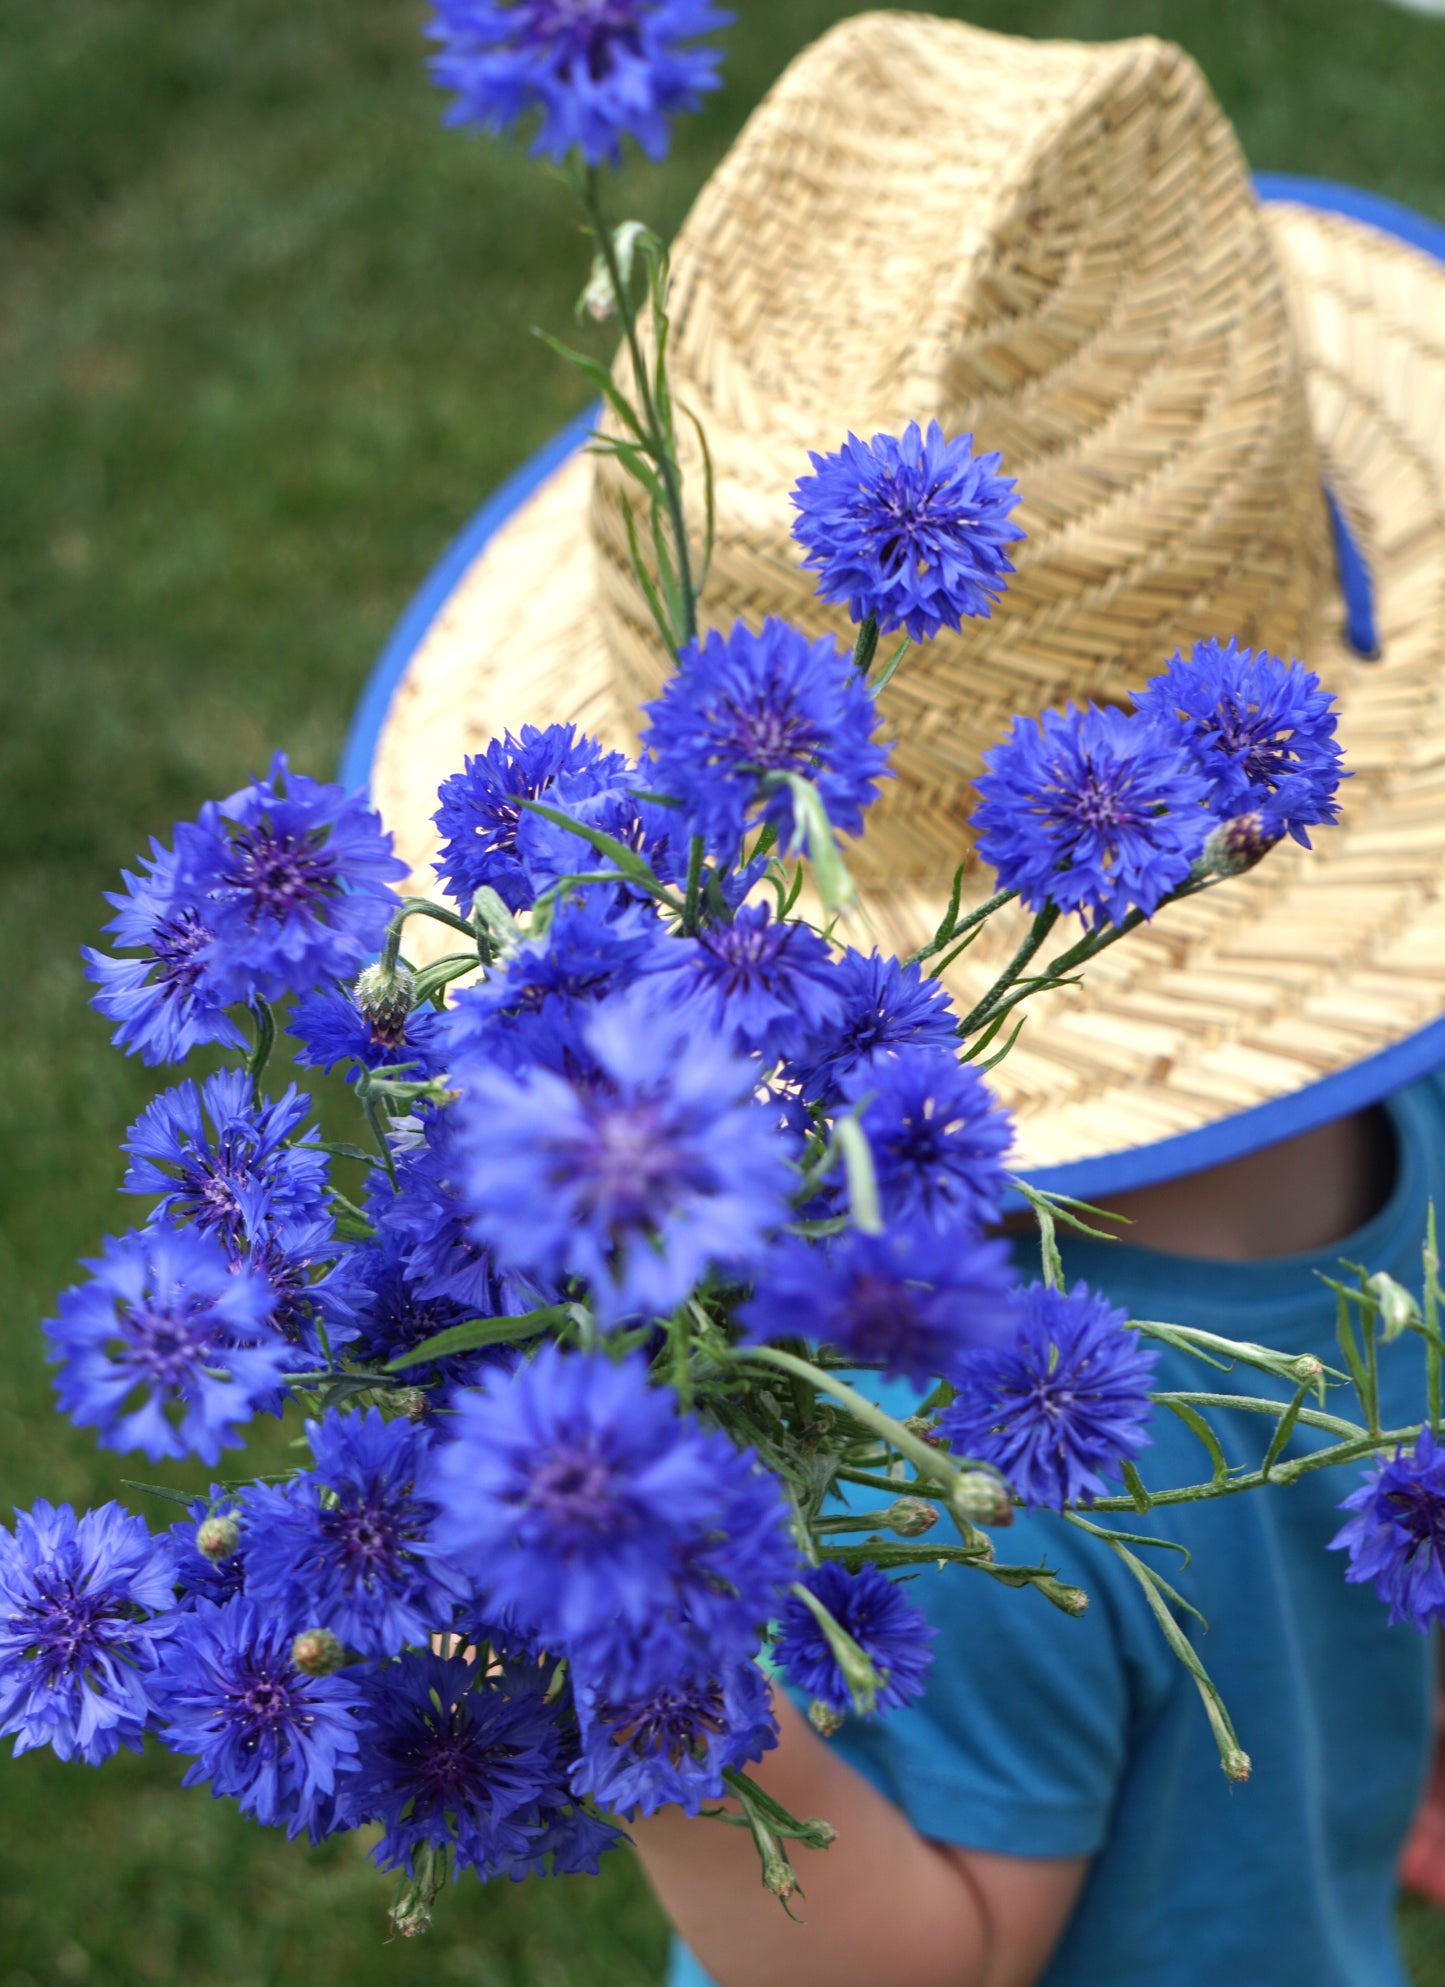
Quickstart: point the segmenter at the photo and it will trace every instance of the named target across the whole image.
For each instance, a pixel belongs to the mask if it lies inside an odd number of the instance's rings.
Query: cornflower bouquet
[[[670,1802],[751,1830],[765,1883],[785,1902],[796,1883],[788,1845],[827,1846],[827,1821],[788,1814],[746,1771],[776,1742],[767,1670],[787,1680],[825,1734],[847,1713],[882,1717],[924,1689],[933,1631],[896,1576],[938,1562],[1079,1614],[1087,1598],[1044,1566],[1000,1560],[992,1536],[1020,1505],[1054,1509],[1126,1561],[1199,1691],[1232,1779],[1250,1766],[1142,1538],[1100,1518],[1246,1490],[1376,1454],[1337,1542],[1401,1620],[1445,1614],[1437,1263],[1431,1234],[1421,1302],[1382,1275],[1337,1284],[1343,1368],[1126,1315],[1061,1273],[1057,1223],[1096,1232],[1094,1211],[1009,1178],[1010,1121],[988,1084],[1031,998],[1069,980],[1146,918],[1335,820],[1341,767],[1330,698],[1302,666],[1210,640],[1174,658],[1125,711],[1089,707],[1018,719],[990,756],[973,827],[998,889],[965,914],[962,869],[933,940],[904,960],[848,945],[845,851],[889,771],[878,715],[908,646],[988,612],[1008,582],[1016,491],[997,460],[930,426],[816,453],[793,493],[803,560],[858,627],[851,652],[780,621],[697,634],[708,545],[689,536],[667,369],[667,255],[648,229],[604,220],[598,172],[630,134],[651,155],[718,76],[710,0],[438,0],[435,69],[460,119],[503,129],[536,115],[535,146],[572,170],[597,250],[582,308],[624,331],[617,376],[582,358],[610,410],[594,439],[633,475],[636,574],[676,669],[645,717],[636,761],[558,723],[495,740],[439,790],[441,901],[397,896],[403,868],[365,798],[274,765],[158,842],[112,898],[115,951],[85,960],[118,1047],[155,1066],[218,1050],[230,1065],[162,1091],[127,1134],[124,1189],[151,1204],[139,1227],[106,1241],[46,1324],[62,1409],[121,1454],[219,1464],[256,1419],[303,1408],[306,1462],[280,1478],[219,1478],[205,1497],[131,1484],[185,1512],[159,1532],[117,1501],[81,1514],[40,1501],[0,1535],[0,1733],[96,1765],[154,1732],[199,1783],[294,1837],[372,1826],[378,1865],[400,1872],[393,1926],[419,1932],[447,1875],[593,1871],[628,1819]],[[1272,1424],[1257,1470],[1229,1470],[1200,1393],[1151,1393],[1157,1340],[1285,1382],[1285,1397],[1246,1401]],[[303,1093],[264,1089],[278,1027],[307,1067],[344,1071],[362,1121],[357,1144],[323,1143]],[[938,975],[1014,899],[1033,919],[1006,971],[964,1015]],[[1425,1340],[1428,1422],[1380,1429],[1375,1348],[1406,1329]],[[1149,1492],[1135,1463],[1161,1406],[1196,1431],[1210,1471],[1198,1484]],[[996,1227],[1010,1196],[1037,1216],[1041,1275],[1025,1286]],[[454,950],[423,966],[406,953],[413,919],[447,927]],[[919,1410],[902,1422],[877,1406],[869,1374],[907,1381]],[[1362,1421],[1322,1412],[1327,1386],[1353,1385]],[[1083,934],[1037,964],[1065,913]],[[1321,1439],[1286,1458],[1297,1426]]]

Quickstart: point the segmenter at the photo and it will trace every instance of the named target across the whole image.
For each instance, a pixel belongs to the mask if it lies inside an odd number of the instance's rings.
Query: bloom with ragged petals
[[[582,1738],[581,1754],[571,1776],[576,1791],[625,1816],[653,1814],[659,1807],[675,1803],[694,1816],[703,1804],[725,1797],[724,1771],[757,1760],[778,1742],[766,1680],[753,1661],[742,1661],[656,1682],[649,1687],[616,1690],[607,1679],[577,1681],[577,1706]]]
[[[352,992],[329,986],[298,999],[287,1021],[287,1030],[301,1045],[294,1059],[300,1065],[330,1070],[343,1063],[366,1068],[401,1067],[409,1080],[424,1081],[440,1073],[444,1065],[442,1017],[430,1004],[412,1008],[404,1017],[388,1022],[364,1012]],[[356,1081],[355,1067],[347,1071],[348,1082]]]
[[[392,854],[392,839],[361,795],[290,771],[284,754],[277,754],[268,776],[202,808],[199,820],[177,828],[176,849],[180,885],[194,897],[214,936],[208,964],[229,1000],[308,992],[335,979],[350,979],[377,951],[399,902],[391,886],[406,874],[406,866]]]
[[[367,1674],[357,1769],[346,1785],[347,1813],[355,1820],[379,1821],[384,1831],[372,1854],[382,1869],[411,1868],[418,1848],[450,1848],[458,1867],[473,1867],[484,1879],[538,1853],[551,1810],[568,1800],[566,1737],[558,1718],[538,1688],[508,1688],[488,1680],[463,1656],[410,1653]]]
[[[970,1237],[966,1230],[937,1231],[917,1223],[874,1236],[851,1228],[822,1245],[791,1236],[774,1248],[758,1268],[754,1292],[737,1314],[747,1337],[758,1342],[806,1336],[919,1386],[953,1373],[1010,1330],[1015,1320],[1011,1257],[1003,1241]]]
[[[123,892],[105,894],[117,915],[104,927],[119,946],[138,956],[115,957],[91,947],[81,948],[86,976],[99,987],[90,1004],[117,1025],[111,1041],[128,1053],[138,1053],[147,1065],[181,1061],[196,1047],[213,1044],[236,1049],[246,1046],[242,1032],[226,1011],[212,963],[214,934],[199,905],[178,891],[176,856],[153,838],[150,857],[140,857],[141,874],[122,871]]]
[[[1337,821],[1342,752],[1336,738],[1337,713],[1333,696],[1297,661],[1286,663],[1264,650],[1240,649],[1233,638],[1223,645],[1213,639],[1197,642],[1188,658],[1177,652],[1162,673],[1132,697],[1137,712],[1173,733],[1180,725],[1210,788],[1209,807],[1221,820],[1258,811],[1277,818],[1296,841],[1309,848],[1308,826]]]
[[[745,905],[731,921],[706,924],[694,940],[669,939],[656,949],[651,960],[652,984],[659,998],[689,1008],[699,1023],[741,1053],[758,1053],[766,1063],[799,1049],[810,1036],[842,1021],[847,999],[827,943],[802,922],[774,920],[766,905]]]
[[[687,828],[702,837],[709,851],[731,864],[750,819],[770,823],[787,847],[799,840],[799,825],[789,777],[797,777],[815,787],[833,829],[856,836],[887,767],[887,748],[873,741],[877,708],[847,656],[830,635],[811,641],[800,629],[771,616],[756,634],[739,621],[725,638],[716,629],[685,647],[662,695],[644,708],[649,726],[643,737],[654,764],[643,771],[649,782],[681,803]]]
[[[235,1268],[212,1236],[163,1224],[104,1241],[102,1257],[82,1262],[92,1278],[61,1293],[55,1318],[45,1324],[61,1407],[79,1426],[96,1428],[101,1445],[123,1451],[141,1450],[153,1461],[192,1454],[212,1465],[264,1402],[274,1401],[290,1354],[269,1328],[273,1298],[263,1278],[244,1268]]]
[[[843,1106],[853,1106],[869,1145],[883,1214],[886,1221],[921,1221],[942,1233],[958,1225],[975,1230],[999,1219],[1006,1179],[1003,1160],[1013,1138],[1013,1123],[976,1067],[935,1049],[906,1046],[871,1066],[851,1073],[841,1085]]]
[[[575,1081],[536,1067],[518,1075],[479,1063],[462,1065],[452,1073],[465,1092],[456,1110],[457,1182],[475,1235],[503,1266],[554,1280],[569,1276],[586,1280],[598,1315],[605,1323],[669,1313],[712,1266],[746,1262],[768,1230],[786,1220],[790,1176],[782,1134],[754,1097],[755,1068],[689,1024],[686,1016],[649,1007],[628,993],[600,1005],[582,1031],[602,1075]]]
[[[922,1694],[933,1659],[932,1643],[938,1634],[919,1608],[906,1598],[903,1589],[876,1567],[865,1565],[852,1572],[837,1563],[825,1562],[805,1575],[805,1584],[867,1658],[882,1681],[873,1706],[877,1714],[899,1708]],[[854,1700],[847,1680],[815,1614],[796,1594],[789,1596],[781,1617],[781,1633],[772,1653],[797,1688],[835,1713],[843,1713]]]
[[[939,1432],[956,1453],[995,1465],[1029,1506],[1056,1508],[1106,1492],[1105,1476],[1119,1477],[1121,1461],[1133,1458],[1152,1441],[1145,1428],[1152,1410],[1148,1392],[1159,1356],[1127,1328],[1127,1315],[1079,1281],[1068,1292],[1036,1283],[1022,1293],[1018,1331],[1008,1343],[976,1353],[951,1375],[957,1394],[938,1422]]]
[[[348,1249],[342,1265],[343,1290],[355,1321],[356,1335],[349,1352],[362,1365],[375,1366],[403,1356],[443,1331],[478,1317],[476,1307],[450,1299],[424,1296],[408,1269],[400,1237],[394,1227],[384,1225],[372,1240]],[[423,1387],[437,1382],[468,1383],[487,1365],[510,1361],[512,1355],[504,1346],[438,1358],[406,1368],[405,1380]]]
[[[1445,1451],[1426,1426],[1421,1432],[1412,1451],[1397,1449],[1395,1456],[1372,1467],[1364,1483],[1342,1501],[1341,1508],[1353,1514],[1330,1542],[1331,1548],[1349,1550],[1347,1582],[1373,1582],[1380,1599],[1388,1606],[1391,1626],[1408,1620],[1421,1633],[1445,1618]]]
[[[17,1512],[14,1533],[0,1526],[0,1735],[13,1737],[15,1754],[48,1744],[62,1760],[76,1757],[97,1766],[123,1746],[138,1751],[151,1717],[145,1682],[156,1669],[158,1648],[172,1627],[174,1569],[168,1540],[154,1538],[143,1521],[112,1502],[77,1516],[71,1507],[38,1500],[29,1512]]]
[[[853,1073],[874,1067],[906,1045],[952,1051],[957,1049],[957,1018],[947,992],[937,980],[925,978],[919,964],[848,948],[836,962],[834,983],[843,998],[842,1015],[811,1032],[799,1052],[791,1059],[787,1073],[808,1099],[825,1104],[836,1100],[841,1086]]]
[[[719,86],[720,51],[703,41],[733,18],[710,0],[453,0],[434,0],[435,16],[430,32],[442,50],[430,63],[435,82],[455,95],[446,122],[456,125],[476,124],[499,135],[536,116],[531,151],[560,161],[575,149],[589,166],[620,163],[622,138],[631,136],[650,159],[659,160],[667,153],[669,117],[699,109],[703,96]]]
[[[242,1202],[247,1189],[262,1190],[275,1220],[312,1220],[326,1216],[328,1156],[317,1146],[314,1126],[297,1136],[311,1108],[311,1100],[291,1085],[281,1099],[253,1102],[250,1080],[242,1070],[222,1070],[198,1084],[190,1079],[156,1097],[128,1132],[123,1147],[132,1161],[121,1187],[125,1193],[160,1196],[159,1213],[175,1222],[186,1222],[213,1233],[234,1252],[245,1225]]]
[[[925,434],[911,421],[901,438],[879,433],[866,443],[850,433],[838,453],[809,453],[815,474],[801,478],[792,493],[794,537],[807,549],[803,564],[819,571],[818,591],[824,600],[848,604],[854,622],[873,616],[882,632],[904,628],[915,642],[930,638],[945,627],[958,630],[964,617],[988,616],[1014,568],[1005,549],[1024,534],[1009,518],[1018,501],[1017,484],[1000,474],[998,453],[974,454],[971,434],[948,441],[935,420]]]
[[[550,1345],[509,1376],[489,1376],[482,1390],[456,1397],[452,1439],[437,1446],[429,1489],[442,1508],[432,1532],[439,1547],[477,1581],[493,1614],[511,1616],[549,1645],[616,1629],[643,1629],[653,1620],[686,1611],[694,1598],[741,1617],[752,1632],[767,1618],[770,1597],[759,1592],[743,1541],[717,1535],[731,1510],[733,1473],[747,1469],[778,1523],[782,1500],[775,1481],[758,1475],[725,1436],[680,1419],[671,1396],[650,1385],[644,1361],[566,1353]]]
[[[375,1407],[354,1414],[329,1410],[321,1420],[306,1423],[314,1466],[281,1485],[253,1484],[242,1496],[247,1543],[246,1594],[297,1628],[314,1623],[328,1629],[361,1655],[389,1655],[447,1625],[456,1604],[469,1596],[468,1583],[433,1547],[426,1532],[438,1509],[419,1483],[427,1465],[428,1435],[404,1418],[388,1422]]]
[[[303,1828],[322,1834],[332,1817],[339,1783],[357,1754],[356,1715],[362,1700],[357,1683],[343,1671],[315,1678],[298,1670],[290,1654],[294,1630],[243,1596],[222,1607],[204,1599],[179,1619],[153,1692],[162,1740],[172,1751],[192,1758],[182,1785],[210,1784],[214,1796],[236,1798],[242,1811],[266,1826],[284,1825],[292,1837]]]
[[[1089,706],[1017,717],[1004,741],[984,756],[988,772],[975,783],[982,802],[972,817],[979,856],[996,870],[1000,888],[1017,890],[1026,909],[1037,912],[1050,901],[1066,912],[1077,912],[1088,922],[1121,921],[1135,906],[1147,916],[1186,878],[1212,824],[1209,788],[1182,736],[1112,707]]]

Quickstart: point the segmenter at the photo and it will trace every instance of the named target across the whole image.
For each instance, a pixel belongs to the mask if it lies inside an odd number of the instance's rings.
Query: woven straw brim
[[[1445,1012],[1445,267],[1368,225],[1282,203],[1264,211],[1287,282],[1320,454],[1374,576],[1382,656],[1363,662],[1345,644],[1335,590],[1322,604],[1323,638],[1308,660],[1338,697],[1348,766],[1342,825],[1318,832],[1313,853],[1285,844],[1252,873],[1169,910],[1090,966],[1084,985],[1045,996],[994,1081],[1017,1116],[1019,1168],[1049,1169],[1175,1139],[1316,1084],[1414,1035]],[[438,783],[504,729],[565,719],[622,746],[635,739],[635,713],[620,708],[599,621],[597,559],[587,520],[594,464],[582,453],[566,462],[487,542],[420,642],[393,697],[372,768],[372,792],[420,891],[431,887]],[[945,904],[946,882],[864,889],[843,933],[853,944],[906,952],[930,936]],[[945,978],[962,1007],[972,1003],[1017,943],[1020,922],[1004,916]]]

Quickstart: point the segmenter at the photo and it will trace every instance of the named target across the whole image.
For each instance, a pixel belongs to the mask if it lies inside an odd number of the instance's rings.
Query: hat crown
[[[796,59],[753,116],[694,207],[673,248],[673,392],[705,426],[717,479],[717,545],[700,615],[705,627],[781,613],[812,631],[847,631],[846,611],[820,603],[791,532],[789,493],[814,449],[936,418],[948,436],[970,431],[1021,483],[1014,579],[994,614],[914,651],[886,698],[897,775],[873,813],[857,871],[870,878],[924,879],[949,873],[963,847],[981,758],[1014,714],[1076,700],[1121,701],[1186,641],[1213,634],[1308,656],[1331,552],[1318,460],[1281,278],[1235,136],[1194,63],[1177,47],[1151,38],[1096,45],[1030,42],[924,16],[873,13],[846,21]],[[599,457],[592,508],[605,628],[621,704],[631,713],[660,691],[669,669],[629,565],[620,467]]]

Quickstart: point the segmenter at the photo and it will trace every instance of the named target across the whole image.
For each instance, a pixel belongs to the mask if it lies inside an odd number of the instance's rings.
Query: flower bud
[[[1074,1617],[1083,1616],[1089,1604],[1087,1593],[1076,1587],[1059,1581],[1051,1576],[1040,1580],[1035,1583],[1039,1592],[1064,1612]]]
[[[763,1881],[767,1888],[781,1900],[786,1900],[798,1886],[795,1874],[785,1857],[772,1851],[763,1856]]]
[[[1322,1362],[1313,1355],[1303,1355],[1291,1362],[1290,1371],[1295,1380],[1300,1384],[1311,1383],[1319,1379],[1324,1371]]]
[[[1200,867],[1207,873],[1226,877],[1238,875],[1255,866],[1284,835],[1283,824],[1272,814],[1252,810],[1217,825],[1206,838],[1200,859]]]
[[[379,961],[363,970],[354,984],[354,999],[359,1010],[368,1023],[373,1041],[390,1049],[404,1046],[406,1020],[414,1005],[415,979],[410,969],[400,962],[389,969]]]
[[[955,1515],[973,1522],[1003,1528],[1013,1523],[1013,1508],[1006,1486],[1000,1478],[985,1470],[967,1470],[961,1474],[953,1490],[950,1502]]]
[[[933,1446],[938,1444],[937,1426],[935,1418],[929,1415],[914,1415],[907,1418],[903,1425],[909,1433]]]
[[[881,1523],[883,1527],[904,1538],[918,1537],[929,1531],[937,1521],[939,1513],[934,1505],[916,1497],[903,1497],[895,1501],[882,1515]]]
[[[239,1547],[240,1527],[237,1518],[231,1514],[209,1516],[200,1522],[195,1533],[195,1543],[198,1551],[210,1562],[219,1563],[231,1557]]]
[[[1221,1765],[1226,1776],[1232,1783],[1241,1784],[1249,1780],[1252,1770],[1252,1763],[1249,1755],[1236,1746],[1227,1749],[1221,1756]]]
[[[843,1713],[822,1699],[815,1698],[809,1705],[808,1716],[811,1725],[824,1738],[832,1738],[844,1724]]]
[[[324,1628],[313,1628],[301,1632],[294,1639],[291,1651],[292,1662],[305,1676],[320,1677],[330,1675],[344,1665],[346,1659],[343,1646],[334,1633]]]
[[[1385,1272],[1378,1272],[1367,1277],[1367,1286],[1379,1304],[1383,1324],[1382,1339],[1387,1343],[1395,1339],[1406,1329],[1420,1322],[1420,1309],[1411,1293]]]
[[[391,1396],[391,1404],[410,1421],[419,1422],[426,1420],[430,1412],[430,1405],[425,1390],[414,1386],[397,1389]]]

